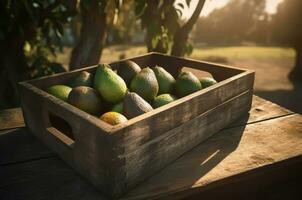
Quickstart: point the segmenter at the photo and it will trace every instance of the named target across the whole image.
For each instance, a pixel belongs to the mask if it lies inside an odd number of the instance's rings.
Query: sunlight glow
[[[213,10],[218,9],[226,5],[230,0],[206,0],[204,7],[201,13],[201,16],[208,16]],[[266,0],[266,12],[270,13],[271,14],[275,13],[277,8],[278,4],[282,2],[284,0]],[[183,14],[183,18],[188,18],[191,16],[195,9],[198,2],[198,0],[192,0],[189,9],[187,6],[185,9]],[[176,0],[176,3],[180,2],[184,3],[186,1],[184,0]]]

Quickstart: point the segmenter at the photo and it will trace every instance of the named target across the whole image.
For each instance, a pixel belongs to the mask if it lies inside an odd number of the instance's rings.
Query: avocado
[[[92,87],[93,83],[93,76],[92,74],[85,71],[82,71],[79,75],[71,80],[68,85],[73,88],[80,86],[83,86]]]
[[[120,102],[124,97],[127,90],[127,88],[126,84],[123,79],[119,76],[106,64],[100,64],[97,68],[97,70],[94,79],[94,87],[100,94],[104,100],[110,103],[114,104]]]
[[[150,111],[153,110],[152,106],[141,97],[137,94],[133,92],[127,92],[123,102],[123,114],[129,119],[133,118],[142,114]]]
[[[176,98],[173,95],[169,94],[162,94],[158,96],[154,99],[153,105],[152,103],[153,108],[157,108],[167,104],[171,102],[175,101]]]
[[[217,82],[214,78],[208,77],[202,77],[200,78],[199,79],[199,80],[202,86],[202,88],[204,88],[208,87],[217,83]]]
[[[158,88],[158,83],[156,77],[154,73],[151,69],[147,67],[148,68],[143,68],[132,80],[130,85],[130,89],[131,91],[136,93],[142,97],[144,99],[149,102],[152,102],[153,100],[157,95],[159,87]]]
[[[111,109],[111,111],[121,113],[122,115],[123,111],[123,102],[121,102],[119,103],[114,105]]]
[[[173,89],[175,82],[175,80],[173,76],[163,68],[159,66],[156,66],[153,68],[152,69],[154,72],[158,82],[159,88],[158,94],[172,93]]]
[[[127,118],[123,115],[117,112],[109,112],[105,113],[99,118],[103,121],[112,125],[116,125],[127,121]]]
[[[64,85],[54,85],[50,87],[47,90],[47,92],[60,99],[64,101],[67,101],[68,97],[69,94],[72,89],[71,87]]]
[[[68,97],[68,102],[72,105],[84,111],[93,115],[99,115],[102,109],[102,101],[100,96],[98,92],[92,88],[85,86],[78,86],[80,87],[73,88]]]
[[[118,66],[117,73],[118,75],[123,78],[127,85],[129,85],[131,81],[141,70],[140,66],[134,62],[130,60],[127,60],[119,62],[117,68]]]
[[[186,96],[199,90],[203,88],[202,87],[201,84],[199,80],[194,74],[190,72],[185,71],[180,73],[176,81],[175,88],[176,94],[180,97]]]

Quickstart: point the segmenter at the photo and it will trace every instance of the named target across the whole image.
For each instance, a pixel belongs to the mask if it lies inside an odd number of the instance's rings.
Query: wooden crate
[[[64,84],[84,70],[91,72],[96,71],[96,66],[85,68],[70,72],[58,74],[34,80],[20,83],[20,90],[22,98],[22,106],[26,124],[30,130],[65,161],[82,175],[86,177],[105,194],[111,197],[117,197],[156,172],[181,155],[223,128],[242,115],[248,112],[251,107],[254,78],[253,71],[205,62],[169,56],[157,53],[151,53],[129,59],[143,67],[160,65],[175,76],[185,67],[192,69],[206,71],[212,74],[219,83],[179,99],[171,103],[129,120],[122,124],[112,126],[81,110],[47,93],[45,89],[54,84]],[[113,69],[116,63],[112,63]]]

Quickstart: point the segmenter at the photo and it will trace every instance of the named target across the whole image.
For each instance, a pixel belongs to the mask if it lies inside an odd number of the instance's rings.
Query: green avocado
[[[92,88],[85,86],[78,86],[80,87],[73,88],[70,93],[68,97],[68,102],[74,106],[86,112],[91,114],[96,115],[100,114],[100,113],[102,109],[102,101],[100,96],[98,92]]]
[[[136,93],[142,97],[144,99],[149,102],[152,102],[156,96],[157,96],[159,87],[158,84],[156,77],[152,69],[148,68],[143,68],[132,80],[130,85],[130,89],[131,91]]]
[[[123,79],[119,76],[106,64],[100,64],[97,68],[97,70],[94,79],[94,87],[100,94],[104,100],[110,103],[114,104],[120,102],[124,97],[126,93],[127,89],[126,83],[125,83]]]
[[[68,85],[73,88],[80,86],[84,86],[91,87],[93,86],[93,75],[91,73],[84,71],[82,72],[77,76],[70,81]]]
[[[141,97],[137,94],[133,92],[127,92],[127,93],[123,101],[123,114],[129,119],[133,118],[140,115],[150,111],[153,110],[152,106]]]
[[[173,76],[163,68],[158,66],[152,68],[154,72],[158,82],[159,88],[158,94],[172,93],[175,82],[175,80]]]
[[[217,83],[217,82],[214,78],[208,77],[201,77],[203,78],[199,78],[199,80],[202,86],[202,88],[204,88],[208,87]]]
[[[67,101],[68,97],[69,94],[72,89],[71,87],[64,85],[54,85],[50,87],[47,90],[47,92],[60,99],[64,101]]]
[[[152,103],[153,108],[157,108],[172,102],[176,100],[176,99],[173,95],[169,94],[162,94],[158,96],[154,99],[153,105]]]
[[[123,114],[123,102],[120,102],[120,103],[113,105],[113,108],[112,106],[111,111],[116,112]]]
[[[130,60],[126,60],[118,63],[118,67],[117,74],[121,77],[122,77],[124,81],[125,81],[127,85],[129,85],[131,81],[141,70],[140,66],[134,62]]]
[[[194,74],[190,72],[185,71],[180,73],[176,81],[175,88],[175,89],[177,96],[182,97],[186,96],[199,90],[203,88],[202,87],[201,84],[199,80]]]

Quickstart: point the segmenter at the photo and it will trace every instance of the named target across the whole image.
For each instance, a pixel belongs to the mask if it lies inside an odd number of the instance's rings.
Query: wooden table
[[[232,198],[257,199],[261,198],[272,199],[292,199],[302,197],[302,180],[302,120],[302,116],[285,109],[277,105],[254,96],[252,109],[250,113],[221,131],[203,143],[199,145],[141,184],[120,199],[179,199],[183,198],[194,199],[208,198],[212,199],[223,198]],[[0,199],[32,199],[107,199],[99,192],[85,179],[68,166],[31,134],[24,126],[21,109],[16,109],[0,111]]]

